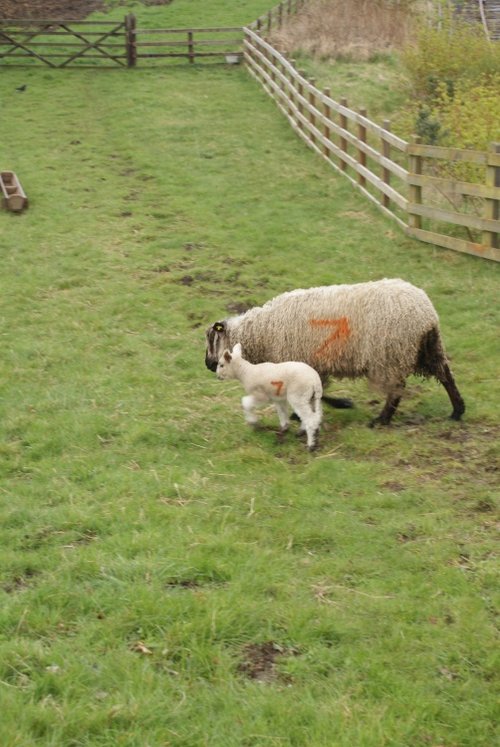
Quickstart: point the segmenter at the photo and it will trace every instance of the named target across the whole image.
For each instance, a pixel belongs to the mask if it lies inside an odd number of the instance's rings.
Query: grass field
[[[498,265],[409,240],[300,143],[272,103],[243,68],[179,66],[172,70],[95,71],[8,70],[0,78],[2,144],[0,168],[16,171],[31,201],[24,214],[0,213],[1,355],[0,484],[0,712],[2,747],[117,747],[264,747],[268,745],[302,747],[490,747],[494,744],[498,661],[495,650],[498,593],[495,535],[498,524]],[[356,400],[352,411],[326,411],[320,450],[312,456],[292,433],[282,445],[276,441],[274,414],[265,413],[265,429],[254,433],[243,425],[238,384],[220,384],[204,367],[204,328],[240,304],[260,303],[289,288],[372,279],[398,275],[426,289],[438,309],[453,369],[468,408],[462,424],[449,422],[449,400],[437,383],[413,379],[391,429],[370,430],[365,426],[381,406],[363,382],[335,382],[329,391]]]

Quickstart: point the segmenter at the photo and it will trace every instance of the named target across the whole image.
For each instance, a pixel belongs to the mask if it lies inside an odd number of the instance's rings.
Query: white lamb
[[[252,364],[243,358],[240,344],[236,344],[231,353],[227,348],[219,359],[216,372],[219,380],[238,379],[248,394],[242,398],[242,405],[247,423],[256,424],[258,420],[255,410],[269,402],[273,403],[278,414],[281,428],[279,434],[284,434],[289,427],[288,403],[300,419],[303,431],[307,433],[307,445],[310,451],[316,448],[318,434],[322,416],[321,398],[322,394],[322,384],[319,374],[310,366],[301,362],[266,363]]]

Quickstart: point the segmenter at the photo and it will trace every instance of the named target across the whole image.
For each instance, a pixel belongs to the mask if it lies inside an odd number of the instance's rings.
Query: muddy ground
[[[104,0],[0,0],[0,19],[51,19],[80,20],[96,10],[103,10],[105,6]],[[173,0],[143,0],[143,5],[161,5],[169,3]],[[123,5],[128,5],[124,0]]]

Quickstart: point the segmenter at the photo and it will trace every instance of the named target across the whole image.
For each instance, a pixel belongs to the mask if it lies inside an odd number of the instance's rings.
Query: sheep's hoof
[[[390,425],[390,419],[388,419],[378,416],[370,421],[367,427],[374,428],[378,426],[386,426]]]
[[[314,443],[314,444],[308,446],[308,451],[311,453],[317,450],[318,450],[319,446],[318,443]]]

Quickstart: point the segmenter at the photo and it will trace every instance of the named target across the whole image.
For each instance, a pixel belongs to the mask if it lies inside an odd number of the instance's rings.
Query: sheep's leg
[[[242,398],[241,402],[243,409],[246,422],[250,425],[255,425],[258,421],[258,417],[255,411],[256,406],[257,407],[258,403],[255,398],[251,395],[247,395]]]
[[[386,400],[384,407],[379,415],[370,422],[370,427],[373,427],[377,425],[389,425],[394,414],[395,413],[401,399],[401,395],[394,395],[393,393],[389,393]]]
[[[454,420],[460,420],[462,415],[465,411],[465,404],[456,385],[452,373],[447,363],[443,365],[442,373],[436,376],[447,392],[453,407],[452,413],[450,417]]]

